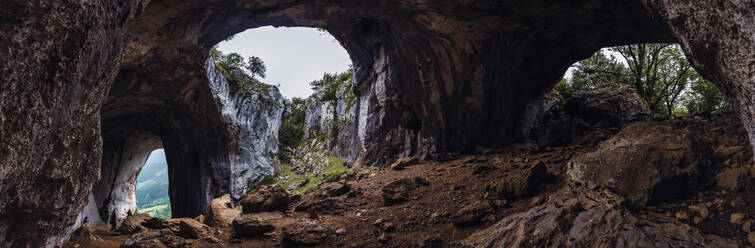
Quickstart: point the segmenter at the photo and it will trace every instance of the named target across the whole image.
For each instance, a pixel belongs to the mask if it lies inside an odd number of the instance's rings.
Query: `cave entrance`
[[[570,67],[565,76],[554,88],[559,95],[566,98],[580,90],[593,90],[598,88],[627,86],[635,91],[652,112],[668,117],[679,116],[688,116],[718,112],[730,112],[730,108],[718,87],[701,76],[688,61],[679,45],[672,43],[645,43],[603,48],[590,57],[574,64]],[[586,116],[588,120],[600,121],[600,116]]]
[[[349,161],[351,157],[356,102],[357,98],[352,88],[354,74],[350,55],[338,40],[327,31],[322,29],[299,27],[281,27],[266,26],[250,29],[236,34],[217,44],[209,53],[216,66],[229,80],[231,98],[235,99],[242,94],[239,90],[250,89],[252,101],[260,102],[265,99],[269,99],[272,91],[279,91],[283,97],[281,104],[284,110],[280,118],[280,128],[276,127],[277,147],[276,152],[260,154],[265,157],[269,156],[280,166],[276,176],[268,178],[281,178],[275,180],[290,189],[296,188],[303,190],[321,180],[325,171],[338,172],[346,171],[345,161]],[[251,178],[245,184],[254,185],[264,178]],[[246,78],[238,74],[247,74]],[[304,154],[318,154],[313,156]]]
[[[167,162],[165,158],[165,153],[162,148],[152,151],[140,171],[136,183],[136,207],[138,213],[145,213],[151,216],[166,219],[171,218],[171,209],[169,193],[169,182]]]
[[[247,73],[251,72],[252,76],[264,83],[276,86],[284,97],[291,98],[306,98],[311,96],[313,92],[311,82],[322,79],[325,73],[336,74],[348,71],[352,63],[348,53],[340,43],[329,33],[322,29],[302,27],[282,27],[264,26],[245,30],[230,37],[215,46],[216,50],[226,55],[232,54],[237,55],[247,63],[242,63]],[[260,74],[248,69],[246,65],[252,57],[259,58],[264,65],[265,70]]]

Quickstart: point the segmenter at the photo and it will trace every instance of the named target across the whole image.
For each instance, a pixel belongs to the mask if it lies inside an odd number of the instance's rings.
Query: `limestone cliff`
[[[248,96],[238,92],[233,94],[228,80],[223,73],[215,68],[215,63],[208,59],[207,66],[208,76],[213,93],[221,108],[222,115],[228,123],[229,132],[235,135],[235,142],[231,143],[230,164],[231,178],[232,182],[230,192],[233,199],[240,199],[249,185],[265,176],[275,173],[279,166],[277,158],[273,156],[278,150],[278,131],[281,124],[281,119],[283,111],[283,104],[282,97],[278,89],[272,86]]]
[[[286,110],[283,116],[285,124],[282,128],[283,136],[281,146],[282,152],[281,157],[286,163],[290,163],[295,171],[302,173],[317,173],[329,163],[328,156],[335,156],[348,163],[357,155],[358,151],[355,146],[354,137],[355,96],[351,90],[352,72],[348,71],[337,75],[325,74],[322,80],[313,81],[313,85],[317,85],[313,94],[305,99],[293,99],[286,102]]]

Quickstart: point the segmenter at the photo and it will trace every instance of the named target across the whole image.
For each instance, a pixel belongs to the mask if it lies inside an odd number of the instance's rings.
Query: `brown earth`
[[[285,212],[268,212],[252,213],[257,219],[274,227],[272,231],[255,238],[234,237],[232,227],[215,228],[210,236],[187,241],[189,247],[253,247],[292,246],[292,233],[284,233],[284,227],[310,219],[325,230],[304,233],[315,238],[318,247],[449,247],[513,214],[524,212],[545,202],[551,194],[568,185],[564,174],[570,159],[577,155],[597,149],[597,144],[617,132],[617,128],[600,128],[595,127],[581,137],[574,138],[570,144],[556,147],[539,147],[533,142],[518,143],[503,149],[477,149],[486,152],[468,155],[442,154],[433,161],[426,161],[397,170],[386,169],[377,171],[352,172],[334,180],[346,183],[348,188],[337,182],[327,183],[311,188],[300,196],[291,196],[292,202]],[[632,210],[636,214],[649,213],[671,216],[703,232],[734,240],[743,246],[748,246],[747,232],[743,231],[744,222],[752,221],[755,214],[755,189],[751,182],[738,191],[720,189],[713,176],[730,168],[753,168],[752,156],[746,133],[734,115],[719,115],[711,117],[692,117],[663,121],[676,129],[685,129],[702,137],[714,150],[711,166],[701,173],[703,178],[687,196]],[[127,235],[100,232],[96,234],[101,240],[92,240],[86,236],[79,237],[66,243],[64,247],[117,247],[131,237]],[[414,187],[406,187],[407,201],[398,203],[385,203],[383,194],[385,186],[401,179]],[[528,189],[513,194],[500,185],[517,178],[526,178],[516,182]],[[742,224],[731,224],[731,213],[746,213]],[[699,209],[692,205],[705,205],[709,212],[705,219],[701,219]],[[295,211],[300,202],[306,202],[308,207]],[[535,172],[543,164],[548,173]],[[460,219],[473,221],[465,223],[453,223]],[[606,134],[594,139],[595,133]]]

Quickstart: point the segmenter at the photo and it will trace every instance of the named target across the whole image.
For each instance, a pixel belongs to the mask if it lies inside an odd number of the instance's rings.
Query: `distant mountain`
[[[170,205],[168,189],[169,181],[168,177],[167,164],[164,157],[164,151],[160,149],[153,152],[148,159],[141,171],[137,179],[136,192],[137,208],[140,213],[147,213],[154,217],[165,218],[170,218]]]

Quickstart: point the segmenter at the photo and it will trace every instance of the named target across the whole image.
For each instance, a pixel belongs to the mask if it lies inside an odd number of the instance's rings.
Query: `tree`
[[[613,55],[607,54],[601,51],[599,51],[589,58],[580,62],[575,65],[575,69],[572,74],[571,83],[572,87],[577,89],[588,88],[593,88],[601,86],[616,85],[622,83],[625,72],[625,68],[623,64],[616,59]]]
[[[694,70],[686,59],[679,46],[674,44],[638,44],[616,47],[601,50],[587,59],[574,64],[571,78],[564,78],[553,88],[566,98],[575,90],[623,84],[632,86],[653,111],[670,115],[679,112],[690,114],[702,112],[707,112],[727,107],[719,90],[711,83],[704,79]],[[611,53],[617,53],[627,64],[620,62]]]
[[[251,73],[252,77],[257,76],[264,78],[266,77],[266,67],[264,63],[261,58],[254,56],[248,58],[248,63],[245,68],[246,69]]]
[[[709,113],[718,110],[728,110],[729,106],[725,101],[722,94],[718,88],[709,81],[702,78],[699,74],[695,72],[690,83],[689,91],[684,94],[682,100],[682,104],[686,113],[689,114]]]
[[[230,82],[231,93],[235,94],[240,93],[250,98],[253,94],[259,94],[268,95],[270,88],[275,86],[264,84],[256,78],[265,78],[266,68],[264,63],[259,57],[253,56],[248,58],[246,62],[241,55],[237,53],[224,54],[215,48],[212,48],[210,55],[214,61],[216,68],[225,74]],[[277,103],[270,101],[265,104],[278,105]]]
[[[660,43],[658,44],[640,44],[616,47],[610,49],[611,51],[618,52],[626,61],[628,66],[625,81],[636,89],[639,96],[645,100],[651,110],[658,112],[664,112],[671,115],[690,79],[694,71],[688,61],[687,61],[678,45]]]

